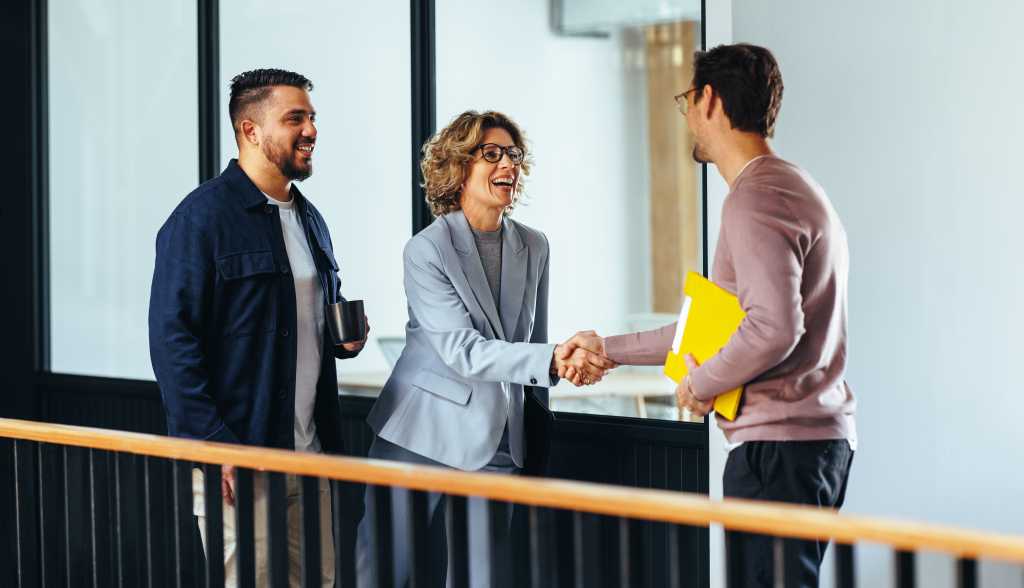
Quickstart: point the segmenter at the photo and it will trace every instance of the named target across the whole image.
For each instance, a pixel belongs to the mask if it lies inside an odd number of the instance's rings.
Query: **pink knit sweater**
[[[729,441],[855,439],[855,400],[843,377],[846,365],[848,252],[845,230],[823,189],[805,171],[771,154],[753,161],[740,173],[726,199],[712,273],[713,282],[738,296],[746,317],[725,348],[690,375],[696,397],[706,400],[740,385],[746,385],[736,421],[717,420]],[[648,365],[663,363],[672,343],[675,323],[659,329],[606,338],[606,350],[611,359],[621,364]]]

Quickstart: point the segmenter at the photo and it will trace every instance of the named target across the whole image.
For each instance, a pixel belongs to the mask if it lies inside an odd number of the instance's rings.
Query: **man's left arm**
[[[367,331],[367,337],[359,341],[349,343],[345,343],[333,346],[334,354],[337,359],[347,359],[357,357],[365,345],[370,328],[369,321],[364,317],[366,321]],[[340,295],[340,281],[337,294],[337,300],[342,302],[346,301],[344,297]]]
[[[357,357],[365,345],[370,328],[369,321],[364,317],[366,321],[367,333],[367,337],[359,341],[332,346],[336,359],[347,359]],[[335,291],[335,295],[334,299],[340,302],[344,302],[348,301],[341,295],[341,281],[337,270],[328,267],[328,271],[333,273],[331,282]],[[333,243],[329,233],[324,225],[324,230],[333,252]],[[322,218],[319,222],[323,223]]]
[[[806,234],[803,230],[800,221],[780,195],[768,192],[746,192],[727,199],[723,215],[723,229],[734,267],[738,300],[747,315],[725,347],[717,354],[690,373],[690,384],[693,395],[700,400],[707,401],[720,394],[746,384],[778,364],[791,354],[805,332],[801,288]]]

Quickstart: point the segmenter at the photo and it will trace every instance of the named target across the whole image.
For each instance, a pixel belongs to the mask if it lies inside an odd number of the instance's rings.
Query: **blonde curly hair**
[[[423,180],[421,186],[425,189],[427,202],[432,214],[436,217],[460,209],[461,187],[467,175],[469,165],[473,160],[473,153],[487,130],[494,128],[504,128],[511,136],[515,145],[527,153],[521,164],[517,189],[510,206],[504,212],[509,215],[523,194],[524,177],[529,175],[532,161],[526,146],[526,136],[517,124],[501,112],[489,111],[481,113],[474,111],[466,111],[458,116],[443,129],[428,140],[422,148],[423,155],[420,165]]]

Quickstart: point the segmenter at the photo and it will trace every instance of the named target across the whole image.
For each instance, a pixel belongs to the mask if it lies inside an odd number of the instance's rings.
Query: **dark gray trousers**
[[[723,477],[724,497],[776,501],[839,509],[843,504],[854,453],[847,440],[826,440],[822,441],[747,442],[731,451],[726,462]],[[747,588],[770,587],[774,585],[774,537],[741,532],[726,532],[728,586]],[[822,541],[784,540],[783,547],[786,586],[817,587],[819,571],[828,543]]]
[[[411,560],[411,539],[409,531],[409,490],[394,487],[391,492],[393,575],[395,587],[404,588],[409,585]],[[428,550],[431,566],[430,586],[440,588],[445,586],[448,563],[447,534],[445,524],[445,504],[440,494],[428,492]],[[472,586],[485,586],[489,584],[488,538],[490,531],[483,502],[470,501],[469,508],[469,534],[470,580]],[[365,497],[365,514],[358,528],[356,552],[357,581],[360,588],[377,587],[375,569],[373,561],[377,537],[372,520],[375,496],[368,485]],[[442,467],[446,466],[376,436],[368,454],[368,458]],[[499,552],[508,552],[512,511],[509,507],[507,528],[496,530],[495,538],[499,543]],[[482,471],[516,474],[519,469],[485,466]]]

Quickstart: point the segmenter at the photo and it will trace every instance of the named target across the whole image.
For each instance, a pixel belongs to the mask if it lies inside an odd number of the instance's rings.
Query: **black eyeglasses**
[[[673,97],[677,104],[679,111],[685,116],[687,113],[688,104],[688,100],[687,96],[691,93],[695,92],[698,88],[692,88],[688,90]]]
[[[482,158],[489,163],[498,163],[502,158],[503,154],[507,154],[509,160],[513,165],[517,165],[521,164],[525,156],[524,150],[514,145],[506,147],[491,143],[484,143],[476,147],[473,151],[480,150]]]

